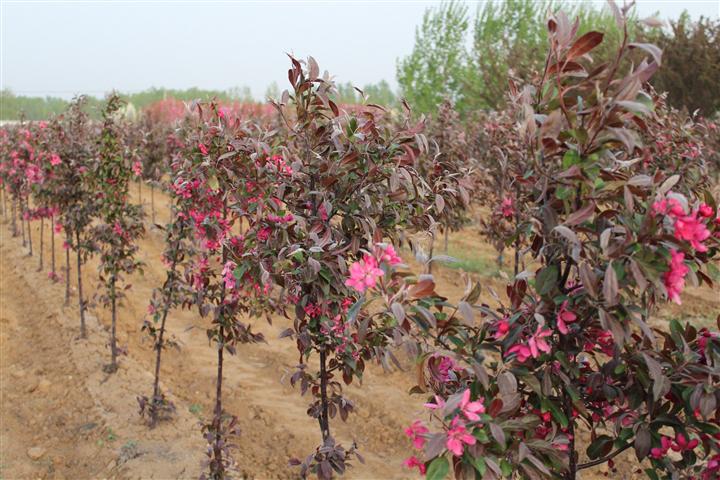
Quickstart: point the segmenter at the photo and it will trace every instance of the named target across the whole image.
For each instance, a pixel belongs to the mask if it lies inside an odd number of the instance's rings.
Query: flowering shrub
[[[99,298],[103,304],[111,307],[111,327],[110,336],[111,362],[105,368],[105,372],[112,373],[118,369],[117,359],[119,351],[116,336],[117,304],[125,296],[124,292],[131,286],[126,283],[125,276],[133,273],[141,268],[142,263],[134,257],[138,250],[137,241],[144,233],[142,207],[128,203],[128,187],[132,172],[131,158],[126,150],[116,114],[123,104],[117,94],[111,94],[103,111],[103,124],[97,148],[98,158],[88,182],[96,191],[99,223],[92,227],[93,239],[97,245],[100,254],[99,277],[105,290]]]
[[[458,114],[454,109],[451,101],[447,98],[440,106],[436,115],[431,119],[428,130],[431,146],[427,154],[419,156],[417,170],[424,180],[428,183],[435,199],[429,213],[445,236],[444,253],[448,254],[448,235],[450,231],[459,231],[469,220],[468,210],[471,196],[474,192],[472,181],[471,159],[469,157],[470,151]],[[431,270],[432,263],[428,263],[428,270]],[[433,256],[432,247],[429,256]],[[433,248],[434,246],[434,230],[433,232]],[[432,225],[431,230],[436,228]]]
[[[263,337],[240,320],[242,316],[258,317],[271,308],[267,270],[257,261],[259,245],[264,237],[263,230],[268,221],[265,217],[271,199],[266,194],[270,189],[264,171],[268,148],[257,131],[235,119],[229,119],[215,103],[197,106],[197,123],[188,127],[184,141],[186,148],[174,166],[174,179],[172,187],[180,207],[176,213],[177,219],[188,222],[200,247],[186,276],[186,282],[192,289],[192,299],[184,302],[186,306],[195,305],[203,317],[210,317],[211,324],[207,331],[208,338],[218,350],[217,385],[213,421],[202,428],[208,444],[208,471],[202,476],[215,479],[225,478],[234,468],[228,439],[237,433],[235,417],[226,413],[222,407],[223,353],[235,354],[237,344],[262,341]],[[234,234],[233,225],[243,229],[243,234]]]
[[[660,62],[660,52],[651,45],[622,43],[616,60],[589,73],[586,56],[603,38],[597,31],[576,37],[576,25],[559,12],[548,20],[550,43],[547,65],[540,81],[523,91],[519,132],[530,159],[525,176],[530,182],[530,240],[534,271],[521,271],[507,290],[509,302],[496,308],[476,304],[481,289],[471,286],[456,307],[434,293],[430,282],[419,299],[403,276],[392,269],[369,295],[384,299],[386,317],[405,324],[426,359],[451,358],[440,371],[436,359],[429,378],[413,389],[419,394],[431,390],[428,422],[417,421],[407,432],[419,453],[405,462],[435,480],[452,471],[456,477],[511,478],[576,477],[578,471],[606,463],[625,450],[632,448],[650,478],[716,478],[720,455],[717,386],[720,379],[720,334],[672,320],[669,332],[653,327],[657,306],[667,300],[679,301],[685,281],[711,283],[705,269],[720,248],[717,206],[710,194],[696,195],[690,179],[703,177],[703,157],[687,158],[680,172],[652,169],[637,160],[649,149],[639,141],[655,112],[637,105],[646,97],[641,88]],[[651,55],[624,76],[617,78],[630,49],[641,49]],[[581,431],[591,436],[584,455],[579,454]],[[616,10],[618,19],[624,21],[625,10]]]
[[[292,58],[289,76],[291,88],[275,106],[286,124],[286,134],[277,139],[279,156],[264,164],[275,184],[273,201],[267,204],[269,213],[263,221],[264,253],[272,279],[282,290],[280,305],[293,320],[293,326],[282,334],[296,341],[300,362],[289,381],[313,397],[307,413],[319,421],[323,443],[303,461],[296,459],[291,464],[301,466],[301,477],[313,474],[325,479],[345,471],[352,456],[357,454],[355,445],[346,450],[331,436],[330,419],[338,414],[344,420],[354,408],[352,402],[343,396],[339,375],[345,385],[362,376],[367,361],[376,360],[387,366],[394,357],[388,347],[393,341],[386,325],[369,316],[358,318],[358,297],[380,277],[383,266],[395,263],[397,259],[391,246],[375,252],[375,241],[399,238],[399,227],[413,222],[429,224],[426,206],[426,187],[412,167],[425,142],[419,133],[422,125],[407,125],[402,129],[392,130],[378,122],[370,109],[360,116],[342,112],[332,100],[334,86],[327,75],[321,77],[316,61],[309,57],[305,69],[299,60]],[[319,356],[319,370],[314,372],[307,362],[312,355]],[[360,262],[351,267],[351,278],[346,281],[348,263],[355,260]]]
[[[65,233],[64,247],[66,252],[66,304],[70,294],[70,268],[69,261],[70,249],[75,250],[77,262],[78,296],[80,315],[80,337],[86,338],[85,313],[88,304],[84,298],[81,271],[82,265],[95,250],[90,226],[96,215],[98,198],[92,186],[90,179],[93,170],[94,148],[92,141],[92,129],[85,111],[86,98],[81,96],[74,99],[64,114],[50,124],[54,145],[54,153],[60,158],[53,167],[54,183],[57,187],[54,194],[55,202],[60,214],[59,220]]]

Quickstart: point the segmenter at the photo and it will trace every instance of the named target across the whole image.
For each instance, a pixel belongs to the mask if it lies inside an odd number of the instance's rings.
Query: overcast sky
[[[169,2],[112,1],[68,1],[0,0],[1,26],[1,86],[19,94],[69,97],[76,93],[102,94],[114,88],[128,93],[150,87],[227,89],[238,86],[249,86],[256,98],[262,98],[268,85],[275,80],[284,90],[288,63],[285,51],[300,57],[315,56],[322,69],[327,69],[341,82],[349,81],[358,86],[385,79],[395,88],[395,61],[411,51],[416,27],[421,21],[424,10],[439,1],[245,1]],[[694,19],[702,15],[717,18],[720,14],[720,0],[640,0],[638,10],[640,17],[659,11],[662,18],[676,18],[686,8]],[[470,2],[473,14],[478,2]]]

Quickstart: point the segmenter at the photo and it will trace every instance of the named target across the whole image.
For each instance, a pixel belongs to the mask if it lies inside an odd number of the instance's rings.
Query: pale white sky
[[[142,90],[149,87],[226,89],[237,86],[249,86],[256,98],[261,98],[272,80],[285,89],[288,62],[284,52],[291,52],[300,57],[313,56],[341,82],[349,81],[358,86],[385,79],[395,88],[395,61],[412,50],[416,25],[420,24],[424,10],[440,1],[352,1],[168,1],[0,0],[1,36],[0,86],[24,95],[52,95],[69,97],[76,93],[102,94],[114,88],[125,92]],[[720,14],[720,0],[639,0],[637,13],[642,17],[659,11],[662,18],[676,18],[686,8],[694,19],[702,15],[717,18]],[[469,2],[473,16],[479,1]]]

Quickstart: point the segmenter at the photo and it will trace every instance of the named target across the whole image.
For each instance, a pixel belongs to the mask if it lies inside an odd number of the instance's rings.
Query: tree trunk
[[[20,222],[21,227],[22,241],[22,247],[26,247],[27,244],[25,232],[25,222],[23,216],[23,205],[21,200],[18,209],[18,214]]]
[[[444,252],[447,256],[448,253],[449,229],[446,224],[444,235]]]
[[[85,321],[85,303],[83,299],[82,283],[81,268],[81,258],[80,235],[79,231],[76,231],[77,251],[77,266],[78,288],[79,305],[80,313],[80,319],[81,323],[80,334],[81,338],[87,338],[86,326]]]
[[[29,256],[33,256],[33,248],[31,228],[31,221],[29,203],[29,199],[26,199],[27,229],[28,234],[29,252]]]
[[[70,233],[66,229],[66,239],[65,252],[66,262],[65,273],[66,273],[65,277],[66,281],[65,298],[65,306],[69,305],[70,291]]]
[[[223,441],[221,432],[222,428],[222,391],[223,369],[224,329],[221,325],[219,332],[218,358],[217,369],[216,393],[213,423],[212,423],[215,435],[213,446],[213,457],[211,461],[211,478],[224,478],[223,452],[222,445]]]
[[[111,337],[110,341],[111,353],[111,363],[108,370],[111,373],[116,372],[118,368],[117,359],[118,354],[117,353],[116,326],[117,311],[116,306],[116,278],[113,273],[111,280],[111,287],[110,291],[111,301]]]
[[[17,211],[16,205],[16,201],[13,197],[11,204],[12,202],[12,216],[11,225],[12,235],[13,237],[17,237],[18,235],[16,217],[17,214],[16,209]]]
[[[55,251],[55,233],[54,216],[51,216],[50,219],[51,254],[51,270],[54,276],[56,270]]]
[[[155,215],[154,194],[154,184],[152,183],[150,184],[151,200],[151,220],[154,225],[156,221]]]
[[[166,293],[158,339],[155,345],[156,353],[155,370],[154,375],[153,394],[151,400],[150,417],[150,427],[153,429],[157,422],[157,406],[160,399],[159,381],[162,349],[164,345],[164,337],[166,321],[171,306],[172,292],[166,292]],[[163,290],[169,288],[174,288],[175,282],[174,283],[177,260],[177,253],[175,253],[171,267],[170,273],[168,279],[173,279],[173,281],[169,286],[167,280]]]
[[[319,420],[323,441],[323,445],[330,436],[329,419],[328,410],[329,412],[329,406],[327,392],[328,377],[326,365],[326,353],[324,347],[320,352],[320,378],[321,386],[320,384],[321,402],[321,412]]]
[[[427,267],[427,273],[431,275],[432,271],[433,262],[431,261],[433,257],[434,245],[434,243],[435,237],[433,233],[430,240],[429,253]]]
[[[223,461],[223,445],[225,441],[222,434],[222,391],[223,369],[224,331],[223,322],[225,321],[224,310],[221,310],[220,325],[218,335],[218,354],[215,407],[214,412],[213,423],[212,423],[215,435],[213,447],[213,457],[211,461],[211,478],[225,478],[225,473]],[[221,289],[220,305],[224,305],[225,295],[225,284],[223,283]],[[222,263],[225,264],[227,260],[227,250],[224,245],[222,248]],[[226,202],[223,209],[223,219],[227,217]]]
[[[568,431],[569,443],[568,448],[569,460],[568,469],[565,475],[565,480],[576,480],[577,470],[577,461],[575,445],[575,439],[573,415],[573,408],[572,401],[568,393],[564,391],[563,394],[563,409],[565,414],[569,421],[568,426]]]
[[[139,205],[142,205],[141,186],[142,184],[141,180],[138,180],[138,199]]]
[[[42,271],[43,269],[44,251],[43,253],[44,245],[44,217],[41,216],[40,221],[40,243],[39,260],[39,264],[38,271]]]
[[[153,393],[151,398],[150,415],[150,428],[154,428],[156,426],[158,414],[157,407],[160,400],[159,378],[160,374],[161,356],[163,347],[165,327],[170,305],[169,298],[164,307],[158,339],[155,346],[156,352],[155,367],[153,389]]]

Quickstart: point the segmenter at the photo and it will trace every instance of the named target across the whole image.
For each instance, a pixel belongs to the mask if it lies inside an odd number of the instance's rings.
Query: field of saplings
[[[430,479],[720,479],[720,332],[720,123],[673,107],[647,82],[664,66],[661,47],[628,39],[627,9],[615,7],[616,20],[624,34],[604,64],[591,58],[604,41],[603,31],[580,32],[576,20],[560,12],[548,17],[543,67],[524,84],[511,76],[505,85],[506,108],[461,114],[449,98],[430,116],[418,114],[409,100],[396,107],[340,103],[331,76],[312,58],[288,58],[287,89],[265,105],[164,100],[131,117],[120,95],[107,96],[99,119],[89,116],[85,97],[76,97],[64,112],[46,121],[21,121],[0,126],[1,233],[0,318],[2,420],[0,478],[386,479],[426,477]]]

